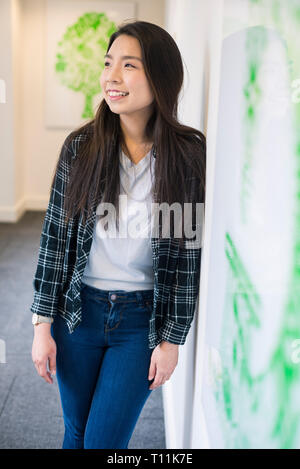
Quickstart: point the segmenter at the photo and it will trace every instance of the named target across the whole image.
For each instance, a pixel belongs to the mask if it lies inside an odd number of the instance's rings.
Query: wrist
[[[51,324],[53,321],[54,320],[53,317],[46,316],[37,314],[38,313],[33,313],[32,318],[32,324],[35,325],[42,323],[47,323]]]
[[[51,328],[51,324],[49,323],[38,323],[33,326],[34,328],[34,333],[37,334],[50,334]]]
[[[179,344],[174,344],[169,342],[165,340],[164,339],[161,343],[161,346],[165,348],[178,348],[179,346]]]

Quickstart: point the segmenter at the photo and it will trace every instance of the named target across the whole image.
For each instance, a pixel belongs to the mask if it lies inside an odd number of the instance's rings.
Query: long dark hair
[[[168,204],[190,202],[190,184],[186,178],[188,168],[198,182],[197,202],[204,202],[205,195],[206,141],[204,134],[197,129],[181,124],[177,119],[178,98],[183,82],[184,71],[180,52],[173,38],[167,31],[155,24],[143,21],[134,21],[120,26],[110,37],[107,52],[116,38],[123,34],[135,37],[139,42],[141,48],[144,70],[154,96],[153,112],[146,125],[145,138],[153,143],[156,156],[155,161],[155,176],[152,189],[153,201],[158,203],[167,202]],[[100,200],[114,204],[118,219],[119,173],[119,147],[125,143],[120,125],[120,116],[112,112],[104,99],[100,103],[94,118],[73,132],[71,137],[84,133],[88,138],[83,138],[72,168],[65,196],[66,222],[71,218],[81,214],[83,223]]]

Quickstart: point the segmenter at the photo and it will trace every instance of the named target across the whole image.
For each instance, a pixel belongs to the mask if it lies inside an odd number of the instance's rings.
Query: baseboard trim
[[[22,199],[17,203],[13,206],[0,206],[0,222],[5,223],[14,223],[18,222],[21,217],[23,216],[26,211],[45,211],[47,208],[49,202],[49,198],[43,197],[30,197]]]

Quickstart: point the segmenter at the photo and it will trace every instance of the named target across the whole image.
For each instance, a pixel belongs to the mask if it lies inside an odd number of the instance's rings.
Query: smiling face
[[[102,94],[112,112],[119,114],[128,114],[150,112],[154,97],[146,77],[142,60],[141,49],[139,42],[136,38],[123,34],[115,39],[105,57],[104,69],[100,78],[100,82],[102,90]],[[126,96],[109,96],[108,90],[116,90],[128,93]]]

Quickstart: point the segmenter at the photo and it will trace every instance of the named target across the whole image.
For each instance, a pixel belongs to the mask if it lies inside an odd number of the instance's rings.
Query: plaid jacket
[[[64,220],[65,213],[63,206],[65,189],[69,179],[69,173],[72,161],[76,156],[80,142],[86,136],[82,134],[70,138],[71,133],[63,143],[48,206],[44,220],[41,235],[37,267],[33,282],[34,292],[34,299],[30,310],[37,314],[53,317],[57,314],[61,315],[66,321],[70,334],[81,322],[81,280],[89,254],[93,237],[93,230],[96,217],[96,207],[84,225],[81,217],[74,217],[66,224]],[[149,322],[149,332],[148,341],[150,349],[154,348],[163,340],[176,344],[184,344],[193,319],[197,301],[199,289],[201,254],[201,247],[190,249],[179,246],[179,238],[156,238],[151,238],[154,279],[154,293],[153,310]]]

